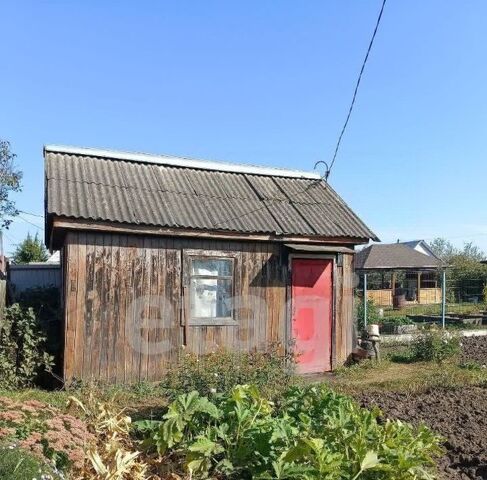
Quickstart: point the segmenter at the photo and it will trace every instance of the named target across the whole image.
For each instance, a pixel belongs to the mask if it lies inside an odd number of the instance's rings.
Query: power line
[[[240,215],[234,217],[230,217],[220,221],[213,223],[213,227],[225,225],[228,221],[238,220],[253,213],[256,213],[264,209],[269,209],[269,205],[265,203],[266,198],[262,198],[263,205]],[[318,178],[319,179],[314,180],[308,185],[303,189],[293,193],[294,194],[285,194],[287,198],[285,201],[290,203],[292,205],[294,202],[291,196],[295,197],[303,193],[305,193],[316,184],[322,180]],[[268,210],[268,213],[273,217],[272,211]],[[272,200],[271,198],[267,200]]]
[[[20,214],[18,217],[25,222],[33,226],[42,231],[44,230],[44,228],[37,225],[21,216]]]
[[[21,213],[36,217],[41,218],[45,219],[44,218],[44,215],[38,214],[33,213],[22,210],[19,210],[19,213]]]
[[[326,171],[324,176],[324,180],[327,181],[335,162],[342,138],[349,122],[363,74],[371,50],[375,39],[385,6],[387,0],[383,0],[382,4],[372,36],[359,74],[355,88],[351,104],[344,124],[340,133],[333,157],[332,161],[329,166],[325,161],[317,161],[314,167],[315,168],[319,165],[318,164],[323,163],[326,167]],[[218,222],[214,223],[214,227],[227,223],[229,221],[238,219],[242,217],[260,211],[268,206],[264,204],[264,205],[241,215]],[[291,197],[306,192],[309,187],[308,185],[303,191],[299,191],[287,196],[291,204],[293,201]]]
[[[19,243],[19,240],[15,237],[12,235],[11,235],[4,230],[3,229],[2,233],[12,244],[16,244]]]
[[[347,116],[338,139],[332,160],[325,174],[325,180],[327,180],[330,174],[335,162],[342,139],[350,119],[354,106],[359,88],[366,64],[374,42],[382,16],[386,2],[386,0],[383,0],[382,4],[377,20],[365,57],[363,62],[361,68],[356,84],[351,103],[348,112]],[[326,162],[321,162],[324,163],[326,166]]]

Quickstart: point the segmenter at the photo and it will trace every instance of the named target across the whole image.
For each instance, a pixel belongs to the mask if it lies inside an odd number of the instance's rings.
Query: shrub
[[[379,324],[381,320],[378,309],[373,300],[367,299],[367,324]],[[356,312],[357,324],[359,331],[361,331],[365,328],[364,321],[364,299],[362,298],[356,302],[357,304]]]
[[[51,467],[43,462],[33,455],[23,450],[11,445],[7,446],[0,446],[0,478],[11,480],[31,480],[37,478],[44,480],[55,480],[63,478],[56,474]]]
[[[271,345],[266,352],[240,352],[221,349],[202,357],[192,353],[186,353],[182,355],[177,365],[173,367],[162,382],[163,387],[171,397],[183,393],[197,391],[202,395],[208,395],[215,392],[227,394],[238,384],[255,384],[267,397],[276,398],[294,382],[295,362],[292,354],[283,354],[278,345]]]
[[[415,361],[432,361],[441,362],[460,353],[460,340],[458,336],[447,331],[432,329],[418,336],[411,345],[411,359]]]
[[[59,410],[36,400],[32,400],[21,402],[0,396],[0,442],[5,443],[13,443],[41,459],[47,459],[59,469],[66,470],[73,466],[81,467],[84,460],[84,448],[93,438],[82,421],[68,414],[64,414]]]
[[[229,395],[216,395],[209,399],[194,392],[179,396],[169,407],[162,420],[137,422],[136,426],[145,436],[147,446],[166,458],[175,460],[184,465],[191,478],[208,478],[314,480],[325,478],[329,480],[349,479],[404,480],[430,479],[435,457],[440,454],[439,438],[424,426],[415,429],[399,421],[378,421],[379,410],[369,411],[361,408],[350,398],[337,394],[324,385],[312,386],[292,387],[285,392],[278,406],[263,397],[254,386],[236,386]]]
[[[4,321],[0,326],[0,388],[22,388],[32,385],[40,372],[50,370],[53,364],[53,358],[45,351],[46,337],[42,333],[37,320],[32,309],[21,308],[17,303],[5,309]]]

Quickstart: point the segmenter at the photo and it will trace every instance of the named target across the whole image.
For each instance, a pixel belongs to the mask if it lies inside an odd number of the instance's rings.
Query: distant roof
[[[47,263],[53,263],[55,264],[60,263],[60,251],[56,251],[52,253],[46,262]]]
[[[329,185],[322,181],[317,173],[221,163],[165,156],[70,147],[46,146],[44,150],[46,165],[46,214],[82,219],[144,225],[211,230],[225,230],[238,232],[287,234],[313,236],[346,237],[353,239],[377,239],[376,235],[362,222]]]
[[[355,269],[360,270],[403,269],[435,269],[442,266],[442,262],[437,258],[418,252],[411,247],[401,243],[393,244],[375,244],[365,248],[356,254],[355,263]]]
[[[435,257],[438,258],[431,248],[425,240],[413,240],[415,241],[398,242],[400,243],[415,249],[419,246],[424,250],[430,255]]]

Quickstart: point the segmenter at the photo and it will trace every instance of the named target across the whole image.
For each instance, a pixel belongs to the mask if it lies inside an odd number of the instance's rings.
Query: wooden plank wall
[[[392,293],[390,289],[385,289],[383,290],[368,290],[367,295],[368,299],[372,300],[378,306],[393,306]],[[432,304],[441,303],[441,288],[421,288],[419,302],[409,302],[412,304]]]
[[[419,304],[436,304],[441,303],[441,297],[442,295],[441,288],[421,288],[419,298]]]
[[[332,368],[344,364],[348,359],[356,343],[354,327],[354,302],[353,298],[354,280],[354,254],[342,254],[342,266],[337,266],[335,270],[335,319],[333,336],[334,350],[332,354]]]
[[[270,342],[285,341],[287,259],[281,253],[281,246],[275,243],[222,241],[79,232],[69,232],[65,242],[66,273],[64,374],[65,380],[94,378],[115,382],[133,382],[144,379],[158,380],[180,353],[184,331],[181,320],[182,292],[182,257],[185,249],[196,249],[238,252],[239,258],[236,274],[241,288],[241,304],[236,313],[239,326],[192,326],[188,328],[187,349],[200,354],[207,353],[217,348],[264,349]],[[166,298],[159,304],[150,304],[149,295]],[[138,317],[143,319],[134,333],[131,329]],[[159,328],[150,325],[160,317]]]
[[[367,289],[367,298],[373,301],[375,305],[380,306],[392,306],[393,304],[392,297],[392,293],[391,289],[381,289],[375,290]]]

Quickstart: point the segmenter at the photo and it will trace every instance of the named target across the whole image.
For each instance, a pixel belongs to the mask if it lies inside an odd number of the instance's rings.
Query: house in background
[[[145,379],[156,380],[176,361],[183,345],[188,350],[202,355],[219,347],[249,351],[266,349],[271,342],[279,342],[287,348],[291,339],[295,339],[300,372],[324,372],[345,362],[355,345],[353,324],[354,246],[378,239],[318,174],[280,169],[200,161],[173,157],[68,147],[51,146],[44,149],[46,172],[46,245],[61,252],[64,317],[64,354],[63,367],[65,380],[98,378],[114,382],[132,382]]]
[[[356,253],[355,270],[360,274],[367,273],[367,298],[373,301],[376,305],[390,307],[398,303],[402,305],[409,304],[436,304],[441,303],[441,289],[439,285],[439,270],[442,265],[441,260],[434,255],[427,243],[422,240],[389,244],[373,244]],[[364,288],[363,275],[360,275],[359,290]]]

